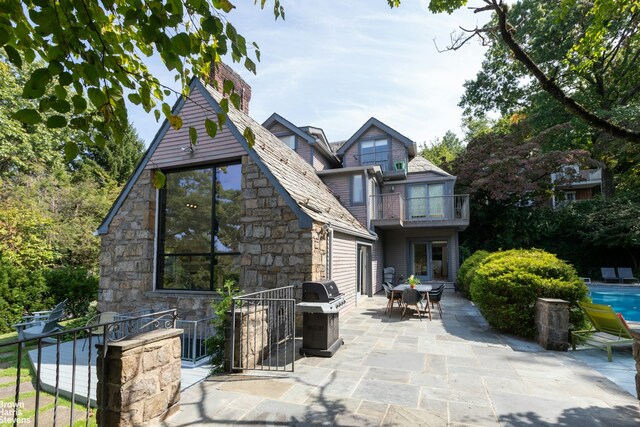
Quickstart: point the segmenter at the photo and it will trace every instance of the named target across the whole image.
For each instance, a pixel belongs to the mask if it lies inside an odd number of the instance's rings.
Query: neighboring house
[[[551,181],[553,188],[551,203],[552,208],[560,207],[573,202],[578,201],[589,200],[601,192],[602,186],[602,171],[600,168],[596,169],[581,169],[576,165],[569,165],[564,167],[561,171],[551,174]]]
[[[156,310],[177,306],[181,318],[199,318],[211,315],[210,300],[226,279],[237,280],[246,292],[297,284],[310,280],[333,279],[347,299],[347,309],[354,306],[359,298],[380,291],[383,267],[396,267],[396,278],[415,273],[423,279],[454,282],[458,267],[458,234],[469,222],[468,197],[452,195],[455,178],[416,154],[416,144],[373,117],[335,151],[320,128],[296,126],[275,113],[262,126],[248,116],[249,86],[224,65],[213,79],[233,78],[243,99],[242,112],[231,107],[225,124],[212,141],[204,129],[204,118],[216,119],[222,96],[210,86],[192,79],[190,97],[179,100],[172,110],[184,120],[182,128],[176,131],[165,121],[135,171],[98,229],[101,239],[99,310],[127,312],[145,308]],[[160,169],[166,176],[166,187],[158,191],[153,185],[154,174]],[[242,134],[248,126],[255,133],[255,144],[250,148]],[[189,127],[196,127],[200,141],[192,148],[190,144]]]

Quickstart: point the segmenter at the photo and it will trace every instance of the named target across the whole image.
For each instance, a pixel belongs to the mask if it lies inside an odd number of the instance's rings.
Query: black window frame
[[[156,278],[155,289],[160,291],[183,292],[214,292],[216,258],[220,256],[239,256],[242,252],[216,252],[215,247],[216,237],[218,234],[218,222],[216,214],[216,200],[217,196],[216,187],[217,177],[215,172],[216,168],[228,166],[240,166],[242,175],[242,165],[241,160],[234,160],[232,161],[198,165],[184,168],[177,168],[161,171],[167,176],[173,173],[185,172],[195,170],[213,169],[212,176],[211,215],[211,226],[212,231],[211,235],[210,252],[206,253],[174,253],[168,254],[164,252],[165,244],[166,218],[167,185],[159,190],[157,242],[156,255]],[[204,290],[192,288],[187,289],[169,288],[164,288],[164,277],[165,257],[168,255],[177,257],[184,256],[209,256],[209,289]]]

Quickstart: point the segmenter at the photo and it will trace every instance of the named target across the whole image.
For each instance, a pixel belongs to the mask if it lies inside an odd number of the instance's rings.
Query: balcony
[[[399,192],[371,196],[372,206],[372,213],[371,224],[382,229],[414,228],[421,227],[453,227],[464,229],[469,225],[469,195],[460,195],[438,196],[405,199]]]
[[[551,181],[557,189],[567,189],[590,188],[602,186],[602,170],[598,168],[599,169],[577,170],[572,170],[571,173],[557,172],[551,174]]]
[[[361,153],[360,164],[362,166],[377,165],[381,167],[384,181],[406,179],[407,175],[407,153],[405,149],[395,149],[391,150],[381,150],[370,153]]]

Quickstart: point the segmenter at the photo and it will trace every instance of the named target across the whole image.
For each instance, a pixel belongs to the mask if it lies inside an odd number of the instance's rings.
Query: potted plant
[[[419,279],[413,275],[412,275],[408,278],[408,282],[411,288],[415,288],[415,286],[421,283]]]

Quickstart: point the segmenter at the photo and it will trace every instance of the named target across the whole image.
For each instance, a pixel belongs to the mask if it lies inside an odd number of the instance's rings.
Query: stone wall
[[[320,224],[315,223],[311,229],[300,229],[298,222],[298,218],[255,163],[247,157],[243,157],[243,164],[242,196],[243,200],[241,213],[242,233],[240,248],[241,256],[241,274],[240,281],[244,289],[248,292],[299,284],[305,281],[325,279],[326,253],[326,234]]]
[[[308,229],[300,229],[296,215],[258,167],[247,155],[242,158],[243,177],[242,184],[241,228],[240,257],[240,283],[245,293],[266,289],[298,284],[308,280],[320,280],[326,278],[326,234],[319,223]],[[152,184],[153,171],[144,171],[132,188],[128,196],[111,222],[108,233],[101,237],[99,311],[131,312],[141,309],[150,309],[154,311],[177,308],[180,319],[195,319],[213,316],[210,301],[215,296],[214,292],[178,292],[153,290],[155,243],[156,190]]]
[[[569,302],[560,299],[546,298],[538,298],[536,302],[535,321],[536,330],[535,339],[542,347],[548,350],[563,351],[567,351],[569,343]]]
[[[106,426],[136,426],[155,425],[179,410],[181,371],[181,348],[180,337],[182,329],[163,329],[136,336],[135,338],[109,344],[104,364],[102,351],[98,351],[97,370],[98,379],[97,390],[98,411],[97,418],[105,421]],[[106,382],[106,393],[102,394],[103,387]]]

